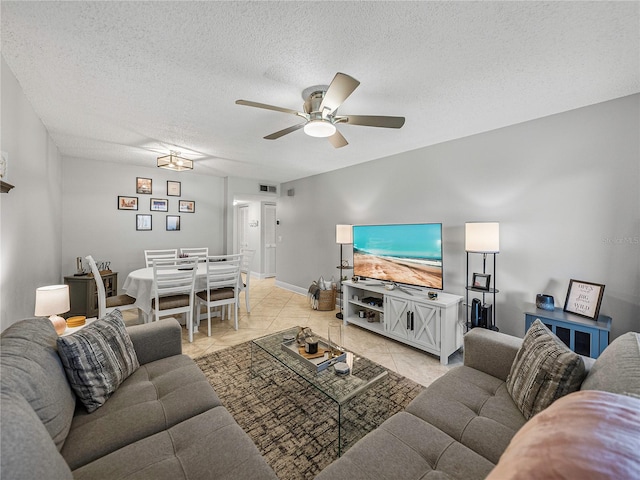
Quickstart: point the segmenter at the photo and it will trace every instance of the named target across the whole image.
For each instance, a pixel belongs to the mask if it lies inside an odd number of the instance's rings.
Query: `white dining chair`
[[[245,301],[246,307],[248,314],[250,311],[250,304],[249,293],[251,273],[251,265],[255,254],[255,250],[247,249],[241,249],[240,252],[242,256],[241,268],[240,285],[240,292],[244,291],[245,295]],[[244,274],[244,281],[242,278],[242,274]]]
[[[185,255],[189,257],[198,257],[199,261],[204,262],[209,255],[208,247],[204,247],[200,248],[180,248],[180,255]]]
[[[211,336],[211,309],[215,307],[222,307],[222,319],[224,319],[224,310],[225,306],[229,306],[229,311],[227,316],[230,317],[230,306],[234,305],[234,322],[235,330],[238,330],[238,306],[241,262],[242,254],[236,254],[232,255],[208,256],[206,261],[207,271],[207,289],[196,293],[196,310],[198,313],[198,325],[201,317],[201,305],[205,305],[207,310],[208,330],[208,336]]]
[[[92,256],[88,255],[86,259],[89,263],[96,285],[98,300],[98,318],[103,318],[106,314],[111,312],[116,309],[125,310],[133,309],[138,307],[134,303],[136,299],[135,298],[125,294],[106,297],[106,293],[104,284],[96,263]],[[142,311],[138,310],[138,318],[140,321]]]
[[[177,249],[165,249],[163,250],[144,250],[145,260],[146,267],[153,267],[152,261],[156,259],[174,259],[178,257]]]
[[[157,321],[161,317],[179,314],[183,314],[186,320],[185,322],[189,337],[189,342],[193,342],[193,319],[195,282],[197,270],[197,258],[162,259],[153,259],[153,287],[154,295],[151,306],[151,319]]]

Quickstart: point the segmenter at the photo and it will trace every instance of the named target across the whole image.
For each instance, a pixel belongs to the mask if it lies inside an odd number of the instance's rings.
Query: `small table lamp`
[[[54,327],[58,335],[62,334],[67,327],[66,322],[59,314],[70,311],[69,290],[68,285],[51,285],[37,288],[36,292],[35,313],[36,316],[48,316]]]

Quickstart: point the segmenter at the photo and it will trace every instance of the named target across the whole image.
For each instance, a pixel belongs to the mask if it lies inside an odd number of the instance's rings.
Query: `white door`
[[[262,220],[263,256],[263,262],[264,268],[263,272],[265,277],[271,277],[276,276],[276,204],[272,203],[263,203]]]
[[[248,237],[249,205],[240,205],[237,210],[237,247],[236,252],[240,252],[242,248],[249,248]]]

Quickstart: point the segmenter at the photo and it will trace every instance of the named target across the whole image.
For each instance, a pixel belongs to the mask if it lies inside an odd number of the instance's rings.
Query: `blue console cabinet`
[[[531,305],[531,309],[525,312],[525,333],[535,320],[539,319],[572,350],[582,355],[597,358],[608,345],[612,318],[604,315],[599,315],[597,321],[566,312],[557,308],[553,312],[536,308],[535,305]]]

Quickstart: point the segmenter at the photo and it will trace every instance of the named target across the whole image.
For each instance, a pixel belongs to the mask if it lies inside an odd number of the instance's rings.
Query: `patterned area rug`
[[[249,434],[266,460],[281,480],[313,479],[324,467],[337,458],[338,438],[337,407],[314,388],[275,361],[269,363],[269,371],[262,371],[260,376],[251,376],[251,343],[247,342],[195,359],[198,365],[207,377],[221,400],[245,432]],[[364,395],[356,397],[349,411],[357,418],[349,420],[373,428],[389,416],[403,409],[424,387],[389,370],[386,384],[378,389],[372,388]],[[380,415],[375,407],[383,405],[385,415]],[[388,387],[388,403],[386,391],[380,392]]]

